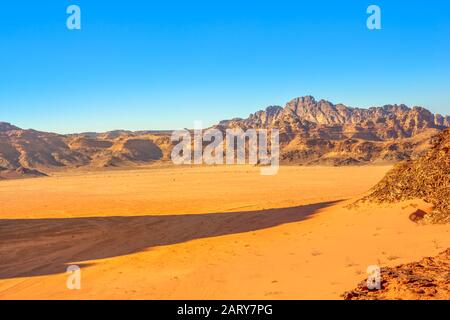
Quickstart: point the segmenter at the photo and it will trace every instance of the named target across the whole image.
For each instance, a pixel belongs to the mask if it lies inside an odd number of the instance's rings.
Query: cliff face
[[[245,129],[252,128],[261,128],[265,129],[276,128],[280,130],[281,154],[283,162],[306,164],[329,164],[333,165],[360,164],[371,162],[396,161],[413,158],[419,155],[429,147],[429,138],[450,125],[450,116],[435,115],[421,107],[410,108],[404,105],[390,105],[365,109],[348,107],[342,104],[336,105],[324,100],[317,101],[310,96],[293,99],[284,108],[277,106],[271,106],[265,110],[256,112],[245,119],[234,119],[220,122],[217,128],[224,129],[238,127]]]
[[[221,126],[238,126],[260,128],[278,127],[285,131],[290,132],[316,128],[339,127],[347,127],[348,132],[351,127],[355,130],[360,129],[371,132],[379,139],[390,139],[411,137],[429,128],[441,129],[445,127],[450,127],[450,116],[436,115],[421,107],[410,108],[405,105],[388,105],[366,109],[348,107],[342,104],[335,105],[325,100],[316,101],[311,95],[294,99],[287,103],[285,107],[273,106],[250,115],[247,119],[236,119],[220,122]]]

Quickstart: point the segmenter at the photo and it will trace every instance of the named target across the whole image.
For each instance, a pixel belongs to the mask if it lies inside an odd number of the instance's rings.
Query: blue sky
[[[0,121],[7,121],[22,127],[59,132],[104,131],[114,129],[174,129],[193,126],[194,120],[201,120],[207,125],[232,117],[245,117],[250,113],[270,105],[282,105],[296,96],[309,95],[353,106],[367,107],[392,103],[424,106],[435,112],[450,114],[450,2],[439,0],[354,0],[276,1],[250,0],[166,1],[43,0],[17,1],[1,2],[0,10]],[[66,28],[66,7],[72,4],[80,5],[82,13],[82,30],[72,32]],[[382,30],[371,31],[366,28],[366,9],[371,4],[380,5],[382,12]]]

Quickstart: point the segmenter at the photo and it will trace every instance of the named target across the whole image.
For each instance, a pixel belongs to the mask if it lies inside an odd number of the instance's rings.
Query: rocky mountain
[[[223,130],[238,127],[245,129],[251,128],[260,129],[278,128],[280,132],[281,154],[282,161],[290,163],[311,164],[330,164],[334,165],[361,164],[371,162],[382,162],[397,161],[412,158],[420,154],[429,147],[429,139],[443,129],[450,126],[450,116],[436,115],[421,107],[410,108],[404,105],[390,105],[365,109],[348,107],[342,104],[336,105],[324,100],[316,101],[311,95],[294,99],[287,103],[285,107],[272,106],[252,114],[246,119],[233,119],[220,122],[216,127]]]
[[[314,97],[310,96],[306,96],[297,98],[287,103],[285,107],[275,106],[270,106],[266,110],[262,110],[250,115],[247,119],[235,119],[227,121],[223,121],[219,124],[228,126],[240,124],[245,127],[257,127],[261,128],[274,127],[280,127],[293,130],[298,129],[304,129],[308,126],[316,127],[321,125],[326,126],[343,126],[347,125],[360,126],[366,129],[371,129],[379,139],[409,137],[427,128],[444,127],[450,127],[450,116],[436,115],[421,107],[416,107],[410,108],[405,105],[386,105],[382,107],[374,107],[367,109],[348,107],[342,104],[335,105],[328,101],[324,100],[316,101]]]
[[[393,168],[371,191],[369,195],[360,200],[361,202],[389,203],[418,198],[425,200],[433,205],[434,211],[430,214],[423,215],[424,220],[430,222],[450,222],[450,129],[446,129],[433,139],[431,149],[424,155],[415,160],[411,160],[400,163]]]
[[[421,107],[410,108],[404,105],[390,105],[365,109],[348,107],[342,104],[336,105],[324,100],[317,101],[310,96],[293,99],[284,107],[272,106],[252,114],[246,119],[235,119],[222,121],[214,127],[223,130],[239,127],[245,130],[249,128],[264,129],[276,128],[280,130],[281,156],[281,163],[312,165],[316,164],[339,165],[349,165],[382,162],[393,162],[417,157],[429,148],[431,137],[450,125],[450,116],[435,115]],[[169,160],[170,154],[173,144],[170,140],[171,131],[142,131],[136,132],[119,130],[103,133],[90,132],[66,135],[21,129],[8,123],[0,123],[0,177],[38,176],[54,170],[81,167],[131,166],[151,163],[157,161]]]
[[[99,134],[95,133],[66,135],[30,130],[24,130],[6,123],[0,123],[0,178],[14,178],[22,176],[40,176],[50,171],[62,169],[82,167],[97,167],[130,166],[150,163],[167,158],[171,147],[170,136],[166,134],[159,134],[158,132],[137,134],[132,132],[120,131]]]
[[[15,130],[20,130],[20,128],[14,126],[8,123],[2,122],[0,122],[0,132],[3,132]]]

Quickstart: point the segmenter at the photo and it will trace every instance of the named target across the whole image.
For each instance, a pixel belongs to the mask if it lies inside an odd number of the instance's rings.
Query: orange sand
[[[351,167],[282,167],[277,176],[260,176],[259,168],[247,166],[213,167],[156,168],[152,169],[58,174],[53,177],[0,182],[0,299],[320,299],[339,299],[343,292],[352,288],[364,277],[368,265],[397,265],[435,254],[450,246],[450,226],[420,226],[410,221],[407,216],[420,207],[426,207],[422,201],[416,201],[378,208],[371,206],[350,210],[342,207],[352,199],[359,196],[380,180],[389,168],[385,166]],[[77,263],[82,269],[82,290],[66,289],[66,266]]]

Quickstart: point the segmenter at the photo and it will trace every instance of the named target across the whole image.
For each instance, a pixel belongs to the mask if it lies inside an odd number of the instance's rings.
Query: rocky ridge
[[[416,158],[424,153],[430,146],[430,138],[450,125],[450,117],[434,114],[421,107],[410,108],[404,105],[390,105],[365,109],[348,107],[342,104],[335,104],[324,100],[316,101],[311,95],[294,99],[287,103],[285,107],[272,106],[252,114],[246,119],[235,119],[222,121],[213,127],[224,131],[230,128],[240,127],[244,130],[251,128],[266,129],[277,128],[280,132],[281,163],[307,165],[355,165],[371,163],[395,162]],[[38,175],[54,170],[83,167],[118,167],[133,166],[170,160],[170,152],[174,145],[170,140],[170,131],[133,131],[119,130],[102,133],[92,132],[66,135],[22,129],[8,123],[0,123],[0,178],[17,175]]]
[[[439,223],[445,223],[450,222],[450,129],[446,129],[432,139],[432,146],[427,153],[417,159],[402,162],[397,165],[372,189],[368,195],[357,202],[387,203],[391,203],[420,198],[433,205],[433,213],[423,215],[424,222]]]

